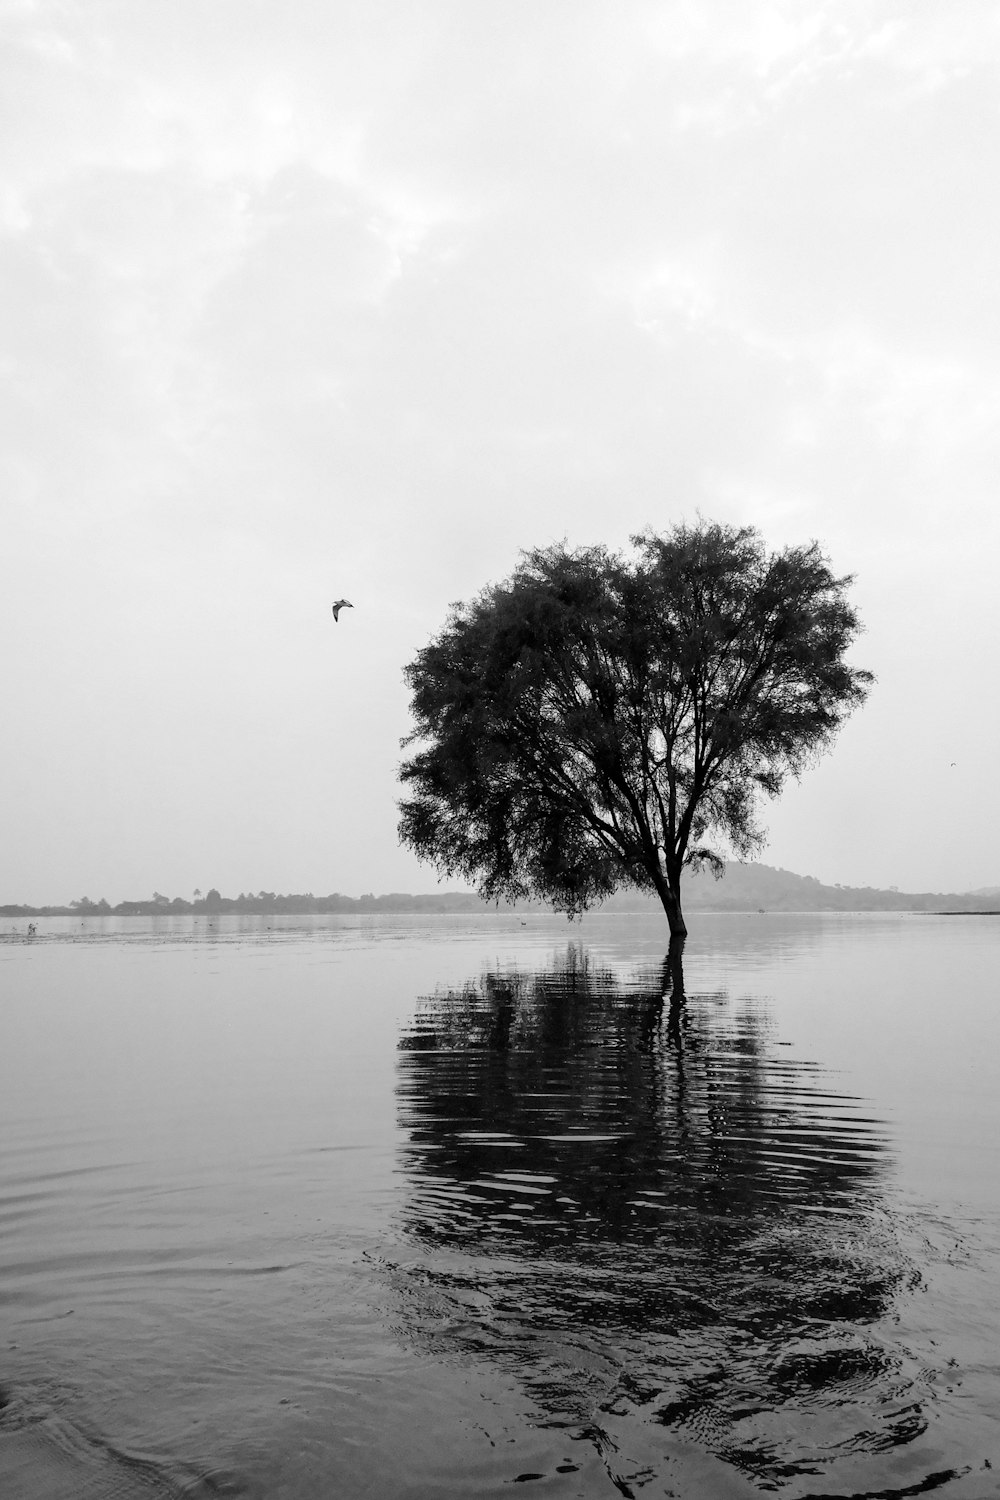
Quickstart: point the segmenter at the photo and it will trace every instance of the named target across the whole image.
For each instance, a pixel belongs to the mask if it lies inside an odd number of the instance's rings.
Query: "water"
[[[654,918],[592,916],[574,927],[557,918],[477,918],[50,920],[2,923],[0,947],[0,1497],[10,1500],[129,1500],[134,1497],[502,1496],[518,1481],[540,1496],[828,1497],[1000,1495],[1000,1052],[995,1031],[1000,922],[992,918],[697,916],[684,960],[685,1004],[664,1004],[663,926]]]

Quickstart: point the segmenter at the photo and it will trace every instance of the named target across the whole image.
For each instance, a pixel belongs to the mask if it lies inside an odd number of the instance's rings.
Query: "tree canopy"
[[[413,752],[402,765],[401,840],[447,875],[469,878],[487,899],[535,896],[573,914],[626,884],[656,892],[674,934],[684,935],[680,880],[684,868],[707,864],[720,874],[724,864],[712,837],[743,858],[762,847],[756,806],[829,746],[846,716],[866,698],[873,676],[844,659],[861,626],[847,596],[852,577],[836,577],[816,541],[769,555],[757,530],[702,522],[632,537],[632,554],[558,545],[526,553],[510,578],[453,607],[444,627],[404,670],[412,695],[413,731],[402,744]]]

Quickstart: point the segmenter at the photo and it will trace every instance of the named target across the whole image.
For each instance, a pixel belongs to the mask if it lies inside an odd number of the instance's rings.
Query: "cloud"
[[[290,0],[39,1],[0,9],[6,44],[0,182],[0,283],[6,334],[0,357],[3,480],[11,509],[0,566],[5,630],[27,630],[37,669],[6,683],[11,713],[22,713],[23,754],[59,729],[59,704],[38,683],[64,686],[81,763],[97,775],[113,725],[118,767],[156,758],[142,669],[187,683],[199,717],[216,692],[226,708],[210,716],[220,758],[242,763],[242,738],[269,693],[293,727],[296,697],[334,666],[316,635],[334,586],[360,605],[334,661],[360,695],[382,683],[356,773],[405,728],[397,670],[454,599],[510,569],[520,548],[562,537],[621,545],[631,531],[704,511],[763,525],[773,541],[819,534],[860,573],[884,640],[904,532],[908,570],[922,581],[975,532],[991,537],[998,404],[995,175],[997,23],[992,6],[830,0],[827,4],[568,4]],[[972,609],[971,629],[988,633],[986,594],[967,601],[958,567],[936,586],[942,612]],[[81,619],[106,653],[128,640],[127,671],[117,675],[64,644]],[[188,734],[184,693],[166,689],[157,722]],[[255,788],[282,774],[279,752],[262,750]],[[372,781],[368,800],[392,808],[393,786]],[[369,867],[365,884],[406,884]],[[302,730],[326,741],[310,706]]]

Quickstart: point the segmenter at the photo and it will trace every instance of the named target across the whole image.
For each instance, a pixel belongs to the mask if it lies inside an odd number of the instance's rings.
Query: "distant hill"
[[[980,910],[991,902],[983,899],[1000,894],[996,889],[963,893],[905,892],[867,887],[825,885],[813,878],[763,864],[731,862],[720,880],[705,872],[688,877],[683,895],[685,911],[903,911]],[[640,910],[657,903],[636,892],[622,893],[609,900],[607,909]]]
[[[705,873],[687,878],[683,900],[686,911],[978,911],[1000,906],[1000,886],[962,893],[917,893],[821,884],[817,879],[758,863],[732,862],[720,881]],[[494,908],[473,892],[457,891],[415,895],[404,893],[315,896],[311,893],[284,895],[264,891],[225,898],[215,889],[191,901],[156,894],[152,900],[126,901],[115,906],[82,898],[65,906],[0,905],[0,916],[141,916],[238,913],[278,915],[396,913],[440,913],[483,912]],[[634,890],[612,896],[601,909],[608,911],[638,912],[659,909],[656,899]],[[541,902],[517,902],[513,910],[545,910]]]

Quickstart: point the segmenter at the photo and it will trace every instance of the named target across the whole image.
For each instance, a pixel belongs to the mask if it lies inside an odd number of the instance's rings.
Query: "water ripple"
[[[440,1357],[490,1361],[518,1380],[544,1422],[564,1425],[598,1446],[615,1488],[630,1495],[691,1448],[755,1487],[818,1495],[843,1476],[842,1494],[912,1492],[864,1488],[880,1455],[894,1454],[894,1472],[922,1468],[913,1483],[935,1487],[927,1435],[936,1403],[932,1375],[892,1336],[892,1309],[920,1280],[901,1243],[886,1193],[893,1169],[890,1133],[858,1100],[839,1094],[817,1067],[776,1053],[758,1014],[696,995],[671,1011],[655,974],[627,987],[570,952],[570,964],[536,973],[490,970],[462,988],[429,996],[400,1042],[398,1094],[407,1194],[400,1225],[409,1251],[383,1268],[396,1303],[398,1335]]]

